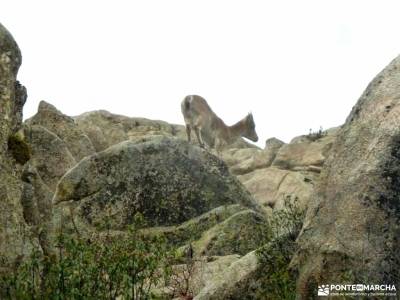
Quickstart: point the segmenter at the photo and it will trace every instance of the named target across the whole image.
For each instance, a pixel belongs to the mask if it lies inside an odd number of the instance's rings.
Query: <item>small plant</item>
[[[312,141],[315,141],[327,135],[327,131],[324,131],[321,125],[319,129],[320,130],[314,131],[311,129],[309,129],[308,139]]]
[[[180,299],[189,300],[193,299],[194,295],[193,285],[194,277],[197,267],[196,261],[194,257],[193,249],[190,243],[185,251],[184,258],[184,263],[180,265],[175,266],[171,271],[168,284],[168,288],[170,292],[172,298],[179,297]]]
[[[284,208],[279,210],[275,210],[272,217],[268,221],[268,226],[266,235],[268,240],[273,240],[281,236],[294,235],[296,238],[302,227],[305,215],[305,211],[299,207],[299,201],[298,197],[293,197],[290,195],[284,195]]]
[[[184,300],[191,300],[201,289],[204,285],[203,276],[206,263],[206,259],[196,255],[194,247],[192,245],[193,240],[191,240],[188,245],[183,248],[179,248],[170,254],[174,254],[170,258],[169,262],[172,267],[169,269],[168,280],[166,283],[168,294],[172,299],[178,298]]]
[[[296,281],[288,269],[289,264],[293,255],[296,250],[296,245],[295,241],[302,227],[305,212],[299,208],[297,196],[293,200],[291,196],[285,196],[285,209],[274,211],[273,217],[270,219],[268,227],[266,229],[267,243],[261,248],[256,251],[260,262],[260,271],[258,275],[257,282],[254,294],[255,299],[296,299]]]
[[[0,275],[0,299],[117,299],[154,299],[152,289],[164,279],[168,251],[165,240],[159,236],[147,237],[140,234],[137,225],[143,219],[138,215],[135,224],[126,236],[110,236],[108,233],[106,237],[96,236],[87,240],[76,238],[60,233],[58,239],[56,247],[57,251],[57,257],[44,257],[37,248],[32,251],[30,258],[10,273]]]

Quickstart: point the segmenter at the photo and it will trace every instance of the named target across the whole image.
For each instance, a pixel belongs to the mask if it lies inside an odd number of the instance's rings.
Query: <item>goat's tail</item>
[[[185,117],[190,117],[191,115],[191,106],[192,98],[194,98],[190,95],[185,97],[181,104],[181,109],[184,116]]]
[[[183,102],[182,108],[183,108],[187,113],[190,109],[191,104],[192,96],[186,96]]]

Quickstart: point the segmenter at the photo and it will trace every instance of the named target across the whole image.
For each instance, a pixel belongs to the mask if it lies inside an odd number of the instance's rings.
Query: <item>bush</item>
[[[315,141],[327,135],[327,131],[324,131],[322,127],[323,126],[321,126],[318,131],[312,131],[312,129],[310,129],[308,136],[307,136],[309,140],[314,142]]]
[[[254,294],[254,298],[259,299],[296,299],[296,278],[290,272],[288,268],[290,262],[293,255],[296,250],[296,245],[295,241],[302,227],[305,212],[299,208],[297,198],[292,200],[290,196],[285,198],[285,209],[276,211],[270,221],[267,229],[268,243],[263,247],[257,250],[260,266]]]
[[[136,224],[125,237],[97,236],[87,240],[71,237],[61,233],[58,237],[56,248],[58,254],[53,257],[44,257],[38,249],[33,250],[29,259],[16,268],[13,272],[0,276],[0,299],[114,299],[119,296],[123,299],[155,299],[152,289],[164,279],[165,274],[168,274],[166,267],[167,250],[165,240],[157,236],[147,237],[140,235]]]

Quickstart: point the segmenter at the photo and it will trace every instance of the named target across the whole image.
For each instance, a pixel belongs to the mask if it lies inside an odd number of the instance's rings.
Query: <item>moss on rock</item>
[[[267,226],[266,219],[260,214],[248,209],[236,213],[203,233],[200,239],[193,243],[194,252],[197,255],[220,256],[230,254],[237,254],[244,255],[249,252],[260,247],[265,239],[265,226]]]
[[[18,134],[12,135],[10,136],[8,140],[8,150],[17,163],[24,165],[31,157],[32,153],[30,145],[27,143],[21,135],[17,133]]]
[[[229,218],[233,215],[245,209],[244,207],[238,204],[221,206],[183,223],[177,226],[155,227],[147,228],[142,231],[146,234],[161,234],[166,237],[170,244],[177,246],[182,246],[200,239],[203,233],[213,227]]]

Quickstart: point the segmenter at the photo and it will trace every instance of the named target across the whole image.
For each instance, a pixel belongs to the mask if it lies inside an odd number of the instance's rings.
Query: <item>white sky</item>
[[[261,147],[267,138],[274,136],[287,141],[297,135],[308,133],[309,129],[328,128],[342,124],[360,95],[371,79],[400,52],[400,1],[332,1],[202,0],[82,1],[0,0],[0,20],[13,34],[23,52],[23,62],[18,78],[28,89],[29,98],[24,110],[25,118],[35,114],[39,100],[46,100],[68,115],[76,115],[90,110],[103,109],[129,116],[145,117],[183,124],[179,104],[186,94],[199,94],[206,98],[213,109],[228,125],[240,119],[249,111],[253,111]]]

